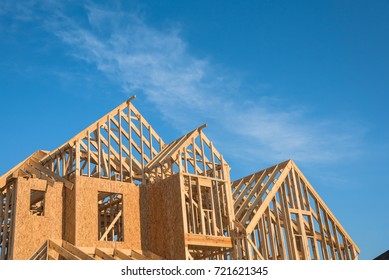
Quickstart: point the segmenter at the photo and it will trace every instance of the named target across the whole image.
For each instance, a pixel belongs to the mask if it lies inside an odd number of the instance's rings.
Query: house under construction
[[[39,150],[0,177],[0,259],[29,259],[33,260],[54,259],[121,259],[125,260],[136,259],[216,259],[221,260],[304,259],[357,259],[360,250],[293,161],[289,160],[232,182],[230,178],[230,166],[203,132],[205,124],[169,144],[165,143],[133,105],[133,97],[117,107],[61,146],[51,152]]]

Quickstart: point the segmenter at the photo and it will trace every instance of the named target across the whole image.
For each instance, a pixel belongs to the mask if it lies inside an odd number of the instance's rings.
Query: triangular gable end
[[[248,258],[263,259],[356,259],[359,249],[295,164],[290,160],[232,182],[235,215],[240,224],[245,230],[246,247],[242,253]]]
[[[229,172],[230,168],[221,155],[202,131],[207,126],[206,124],[197,128],[167,145],[156,157],[145,166],[145,171],[148,175],[151,182],[155,181],[158,179],[163,179],[180,172],[182,173],[198,175],[225,180],[229,180]]]
[[[144,170],[144,166],[150,162],[163,148],[165,145],[162,139],[132,104],[134,96],[129,99],[98,120],[42,159],[41,163],[60,176],[65,177],[73,176],[74,174],[120,181],[140,183],[144,182],[145,177]]]

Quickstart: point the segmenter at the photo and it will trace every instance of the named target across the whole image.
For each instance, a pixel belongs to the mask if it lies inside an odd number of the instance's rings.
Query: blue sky
[[[164,139],[169,142],[204,123],[209,123],[205,131],[232,167],[231,178],[236,179],[288,159],[294,160],[360,248],[360,259],[370,259],[389,249],[389,223],[387,203],[389,196],[389,135],[388,131],[389,109],[389,1],[382,1],[105,1],[66,1],[20,1],[2,0],[0,4],[0,88],[1,103],[0,174],[5,172],[37,149],[54,149],[132,95],[137,95],[134,104]]]

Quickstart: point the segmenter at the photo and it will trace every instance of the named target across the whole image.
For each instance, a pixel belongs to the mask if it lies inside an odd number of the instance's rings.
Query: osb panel
[[[63,227],[63,239],[73,244],[75,243],[75,231],[76,227],[75,222],[76,222],[75,218],[76,208],[75,193],[74,189],[71,190],[67,188],[65,188],[64,206],[64,219],[65,221]]]
[[[148,244],[149,250],[166,259],[185,259],[185,241],[184,226],[182,210],[182,201],[180,183],[180,178],[179,173],[166,179],[157,182],[146,187],[146,199],[145,203],[147,208],[147,222]]]
[[[118,182],[104,179],[93,178],[82,176],[77,176],[75,180],[75,185],[73,190],[75,194],[74,198],[75,206],[74,218],[75,222],[74,226],[75,240],[74,245],[82,247],[97,247],[141,249],[142,244],[141,240],[139,194],[139,188],[131,183]],[[123,210],[124,242],[98,241],[98,192],[110,192],[123,194]],[[67,225],[67,229],[70,237],[73,231]],[[73,196],[70,196],[69,200],[73,200]]]
[[[52,186],[47,186],[47,181],[33,178],[29,179],[25,179],[20,177],[17,180],[15,217],[13,259],[27,259],[48,239],[62,239],[62,195],[63,183],[56,183]],[[46,191],[45,202],[44,216],[34,216],[30,214],[30,194],[31,190],[35,190]]]

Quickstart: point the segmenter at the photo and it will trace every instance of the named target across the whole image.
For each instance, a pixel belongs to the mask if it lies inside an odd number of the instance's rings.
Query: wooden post
[[[122,127],[121,116],[121,112],[119,109],[117,113],[118,114],[119,132],[119,154],[120,168],[119,166],[120,174],[120,181],[123,181],[123,159],[122,152],[123,154],[122,139]]]
[[[132,173],[133,172],[132,168],[132,143],[131,145],[132,137],[131,119],[131,102],[128,102],[128,133],[129,137],[128,142],[129,142],[128,146],[129,154],[129,170],[130,182],[133,182],[133,178]]]
[[[76,171],[75,174],[78,175],[83,175],[81,174],[80,165],[80,160],[81,156],[80,149],[80,141],[79,138],[76,142],[75,140],[75,155],[76,165],[76,169],[75,167]]]

